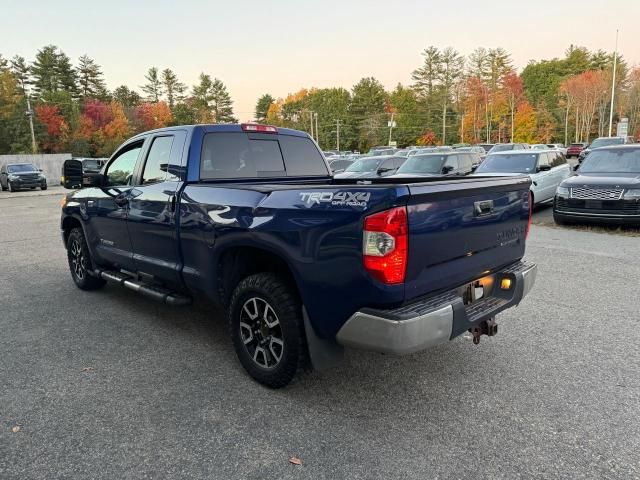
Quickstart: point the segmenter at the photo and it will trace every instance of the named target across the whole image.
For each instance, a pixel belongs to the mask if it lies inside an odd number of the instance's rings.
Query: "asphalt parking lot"
[[[528,243],[527,258],[539,264],[538,284],[521,305],[499,316],[500,334],[475,346],[467,336],[426,352],[401,358],[348,350],[344,364],[328,372],[307,374],[286,389],[273,392],[252,381],[237,362],[219,312],[206,303],[173,310],[112,285],[98,292],[81,292],[71,282],[59,233],[59,194],[54,191],[47,195],[0,196],[0,479],[273,478],[401,478],[405,479],[492,478],[640,478],[640,345],[638,281],[640,277],[640,241],[638,237],[544,226],[548,209],[539,210]],[[292,455],[301,458],[302,466],[288,463]]]

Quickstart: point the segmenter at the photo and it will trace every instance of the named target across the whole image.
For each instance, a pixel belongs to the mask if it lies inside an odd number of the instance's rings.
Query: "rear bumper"
[[[491,275],[494,279],[494,288],[490,295],[466,306],[459,288],[391,310],[362,309],[351,316],[339,331],[335,339],[344,346],[395,354],[407,354],[419,351],[447,341],[510,307],[518,304],[529,292],[535,283],[537,268],[535,264],[517,262],[508,267]],[[507,291],[499,290],[497,286],[502,278],[508,278],[512,280],[511,288]]]

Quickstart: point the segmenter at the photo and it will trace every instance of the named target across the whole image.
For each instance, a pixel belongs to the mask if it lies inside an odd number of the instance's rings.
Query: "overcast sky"
[[[640,64],[640,43],[637,25],[640,20],[640,0],[609,2],[602,0],[571,0],[501,1],[495,0],[419,1],[405,0],[377,1],[240,0],[219,2],[214,0],[172,2],[165,0],[127,2],[123,0],[92,2],[84,0],[28,1],[3,0],[1,10],[0,53],[7,57],[19,54],[32,61],[35,51],[46,44],[56,44],[75,61],[80,55],[87,54],[101,64],[110,89],[122,84],[139,89],[148,67],[172,68],[184,83],[193,85],[201,71],[220,78],[227,86],[233,98],[235,113],[243,120],[251,119],[257,97],[267,92],[278,98],[304,87],[351,86],[364,76],[374,76],[390,89],[398,83],[410,84],[410,73],[421,64],[421,50],[430,45],[441,47],[452,46],[466,55],[477,47],[502,47],[510,52],[517,68],[522,69],[529,60],[561,56],[571,43],[594,49],[614,50],[616,28],[620,29],[620,51],[630,64]]]

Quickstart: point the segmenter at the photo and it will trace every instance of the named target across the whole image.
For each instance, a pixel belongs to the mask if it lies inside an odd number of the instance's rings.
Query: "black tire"
[[[93,265],[85,238],[81,228],[73,228],[68,236],[67,245],[68,262],[72,278],[77,287],[83,290],[95,290],[101,288],[106,284],[105,280],[89,275],[88,269],[93,269]]]
[[[45,184],[41,186],[41,189],[42,191],[47,190],[48,186],[47,188],[47,184]]]
[[[289,384],[299,370],[303,368],[307,357],[301,306],[296,290],[275,273],[259,273],[247,277],[238,284],[232,295],[228,310],[228,324],[233,345],[240,362],[253,379],[271,388],[282,388]]]

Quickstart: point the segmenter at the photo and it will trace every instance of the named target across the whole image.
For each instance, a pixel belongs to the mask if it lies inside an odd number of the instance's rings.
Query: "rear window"
[[[328,172],[323,158],[311,140],[307,138],[282,135],[280,136],[265,134],[248,134],[241,132],[219,132],[206,134],[204,138],[201,156],[200,175],[202,179],[254,178],[264,177],[322,175],[327,176]]]
[[[286,171],[288,176],[327,176],[328,172],[325,162],[315,145],[311,140],[305,137],[301,137],[286,135],[280,135],[278,138],[285,161]]]

